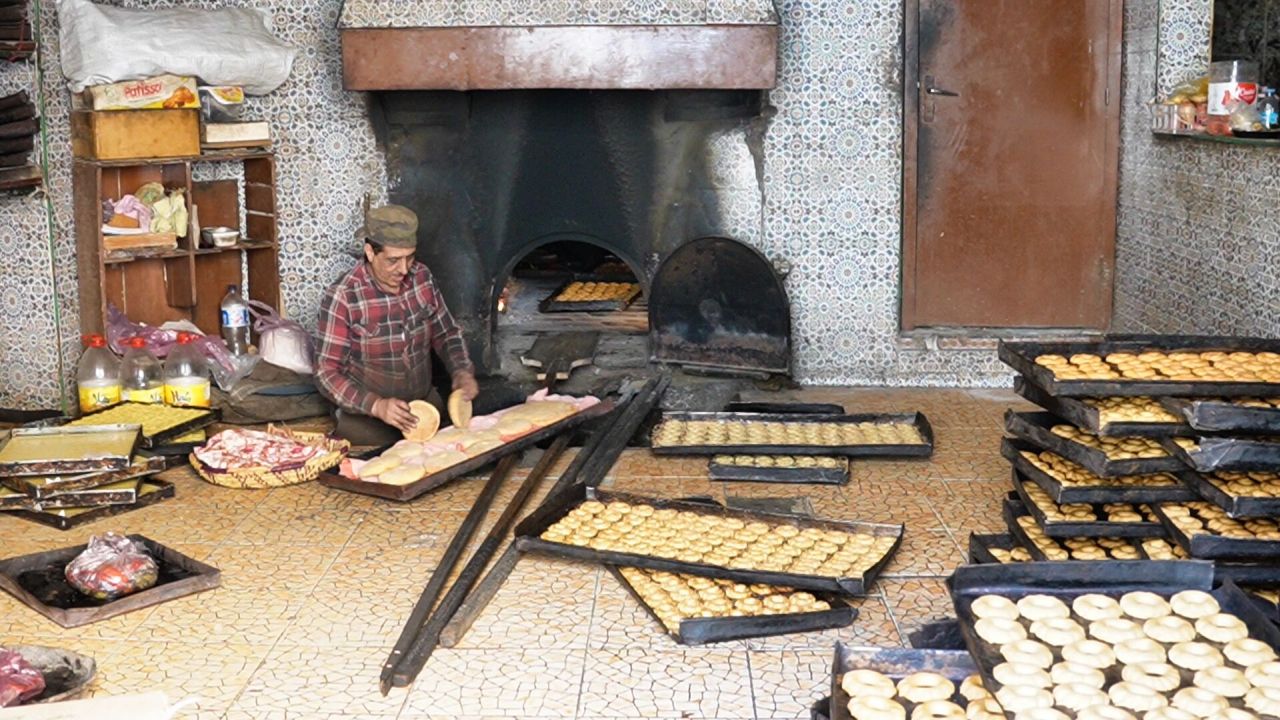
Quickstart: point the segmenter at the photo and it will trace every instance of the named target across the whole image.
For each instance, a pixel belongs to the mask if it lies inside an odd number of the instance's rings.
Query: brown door
[[[907,329],[933,326],[1107,328],[1111,316],[1120,99],[1121,0],[908,0],[905,113],[903,326]]]

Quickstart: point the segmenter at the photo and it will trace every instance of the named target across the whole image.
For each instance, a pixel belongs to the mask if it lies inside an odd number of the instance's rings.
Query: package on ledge
[[[145,79],[93,86],[85,90],[85,99],[90,109],[102,111],[111,110],[164,109],[190,109],[199,107],[196,78],[167,74]]]

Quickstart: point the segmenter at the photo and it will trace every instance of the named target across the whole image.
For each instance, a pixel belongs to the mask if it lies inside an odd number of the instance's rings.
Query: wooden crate
[[[73,154],[80,158],[100,160],[143,159],[196,156],[200,154],[200,138],[198,110],[190,109],[168,110],[78,111],[71,113],[71,130]]]

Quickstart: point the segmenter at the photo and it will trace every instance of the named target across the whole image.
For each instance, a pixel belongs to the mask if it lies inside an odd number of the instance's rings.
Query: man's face
[[[366,243],[364,247],[366,256],[375,280],[382,289],[390,293],[395,293],[399,291],[402,280],[408,273],[415,254],[415,249],[385,247],[376,253],[372,245]]]

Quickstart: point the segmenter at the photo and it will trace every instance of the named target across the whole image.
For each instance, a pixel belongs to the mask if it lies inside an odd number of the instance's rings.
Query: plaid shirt
[[[399,294],[391,295],[377,286],[364,261],[327,290],[321,304],[319,320],[316,377],[322,393],[345,410],[369,415],[376,400],[391,397],[407,400],[426,398],[431,389],[431,350],[439,353],[451,374],[462,370],[474,372],[459,326],[449,312],[427,267],[415,261],[402,282]]]

